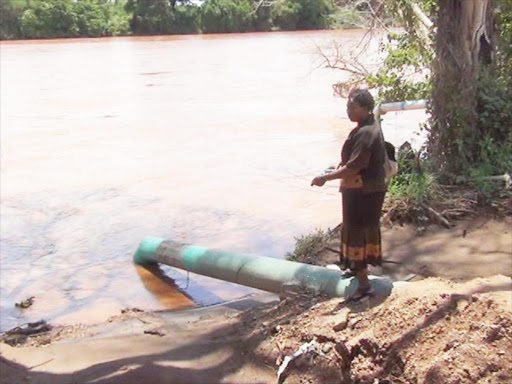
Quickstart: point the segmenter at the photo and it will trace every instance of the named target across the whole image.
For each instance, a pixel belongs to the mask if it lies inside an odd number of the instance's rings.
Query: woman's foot
[[[341,273],[341,277],[344,278],[348,278],[356,276],[356,272],[351,270],[352,269],[345,269],[341,267],[344,267],[342,263],[341,262],[337,262],[333,264],[326,265],[326,268],[333,270],[340,271]]]
[[[354,300],[358,300],[366,296],[373,296],[375,293],[374,289],[370,286],[372,285],[368,285],[363,287],[359,287],[349,298],[349,299]]]

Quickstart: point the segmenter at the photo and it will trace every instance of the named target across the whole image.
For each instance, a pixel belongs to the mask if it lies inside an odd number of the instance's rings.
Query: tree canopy
[[[0,4],[0,39],[72,37],[90,37],[133,34],[140,35],[165,34],[218,33],[283,30],[324,29],[334,26],[335,5],[331,0],[206,0],[200,3],[186,0],[42,0],[38,1],[22,0],[3,0]]]

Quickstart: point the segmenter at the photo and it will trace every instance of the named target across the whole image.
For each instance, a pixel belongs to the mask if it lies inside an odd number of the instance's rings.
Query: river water
[[[318,228],[334,227],[341,221],[339,196],[335,182],[321,189],[308,186],[312,178],[328,166],[338,161],[341,144],[353,125],[346,119],[345,100],[333,96],[331,84],[343,77],[339,72],[316,68],[319,58],[315,47],[329,44],[333,38],[348,46],[359,41],[361,31],[309,32],[23,41],[1,43],[1,253],[0,330],[43,318],[59,323],[98,322],[128,306],[151,310],[213,304],[245,295],[255,290],[165,267],[153,272],[134,265],[131,258],[140,241],[148,235],[211,247],[281,258],[294,249],[295,237]],[[397,144],[409,137],[422,113],[406,117],[389,117],[387,138]],[[22,311],[13,304],[34,295],[34,305]]]

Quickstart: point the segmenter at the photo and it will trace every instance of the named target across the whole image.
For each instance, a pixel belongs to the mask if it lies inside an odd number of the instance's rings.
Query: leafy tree
[[[20,18],[23,13],[24,9],[26,5],[26,0],[8,0],[4,1],[0,1],[0,39],[8,39],[20,37],[22,33],[21,30]]]
[[[79,32],[79,28],[77,23],[78,18],[74,11],[74,4],[72,0],[43,0],[36,2],[30,2],[31,6],[22,13],[21,20],[21,26],[22,32],[25,37],[71,37],[78,36]]]
[[[88,36],[92,37],[97,36],[101,36],[107,34],[108,22],[108,10],[106,6],[99,3],[98,0],[82,0],[74,3],[73,10],[76,15],[77,20],[76,21],[79,36]]]
[[[254,30],[254,24],[253,26],[254,17],[252,5],[248,0],[206,0],[201,9],[201,21],[202,31],[208,33],[219,33],[246,32]]]
[[[297,24],[298,29],[322,29],[329,28],[334,24],[334,19],[331,17],[334,11],[334,6],[331,0],[296,0],[300,5],[300,17]]]
[[[137,34],[163,34],[168,33],[169,27],[174,21],[174,15],[172,11],[172,7],[170,2],[166,0],[128,0],[126,7],[128,11],[133,13],[133,17],[130,23],[132,31]]]
[[[283,30],[323,29],[332,27],[334,24],[334,14],[335,8],[333,4],[330,0],[278,0],[273,4],[271,13],[274,26]]]
[[[272,7],[271,12],[271,16],[273,25],[277,28],[283,30],[294,30],[298,29],[298,25],[300,18],[301,7],[300,3],[292,1],[286,0],[277,0]]]
[[[131,33],[130,26],[130,22],[132,15],[126,11],[126,0],[116,0],[113,2],[107,2],[107,23],[106,30],[108,34],[116,36],[121,35],[126,35]]]
[[[132,33],[141,34],[158,34],[197,33],[201,32],[214,33],[280,30],[314,29],[328,28],[333,25],[333,14],[334,8],[332,0],[280,0],[274,1],[252,0],[206,0],[200,7],[187,0],[1,0],[0,5],[0,38],[34,38],[119,35]]]
[[[172,33],[185,34],[192,34],[200,32],[200,8],[196,6],[192,5],[185,5],[181,4],[175,6],[174,10],[175,16],[174,24],[172,28]]]
[[[170,0],[128,0],[126,8],[129,12],[133,13],[133,17],[130,24],[133,32],[137,34],[161,34],[184,33],[193,33],[198,32],[198,20],[199,14],[196,6],[192,5],[187,1]]]
[[[263,3],[259,2],[255,7],[253,23],[254,23],[254,29],[257,31],[268,31],[272,30],[271,15],[271,7],[267,6],[262,6]]]

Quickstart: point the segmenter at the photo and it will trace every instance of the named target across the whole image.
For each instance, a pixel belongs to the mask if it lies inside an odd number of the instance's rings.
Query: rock
[[[357,324],[357,323],[361,321],[361,318],[356,317],[351,319],[350,319],[348,323],[348,325],[352,330]]]
[[[29,308],[33,303],[35,298],[36,297],[32,296],[21,302],[19,303],[15,303],[15,307],[17,307],[23,309]]]
[[[147,334],[161,336],[161,337],[167,335],[167,330],[166,330],[163,328],[156,328],[154,329],[146,330],[145,329],[144,334]]]
[[[353,316],[355,314],[345,311],[336,317],[336,320],[337,324],[333,326],[333,330],[337,332],[341,331],[346,328],[348,321],[349,316]]]
[[[500,338],[501,328],[501,327],[496,325],[492,325],[486,333],[485,340],[486,342],[490,343]]]
[[[345,319],[343,320],[337,324],[333,326],[333,330],[336,332],[338,332],[344,330],[347,326],[347,319]]]
[[[129,307],[121,309],[121,312],[122,314],[134,312],[133,313],[143,312],[145,311],[141,309],[136,307]]]
[[[323,353],[327,353],[331,350],[332,346],[330,343],[324,343],[322,347],[322,351]]]

